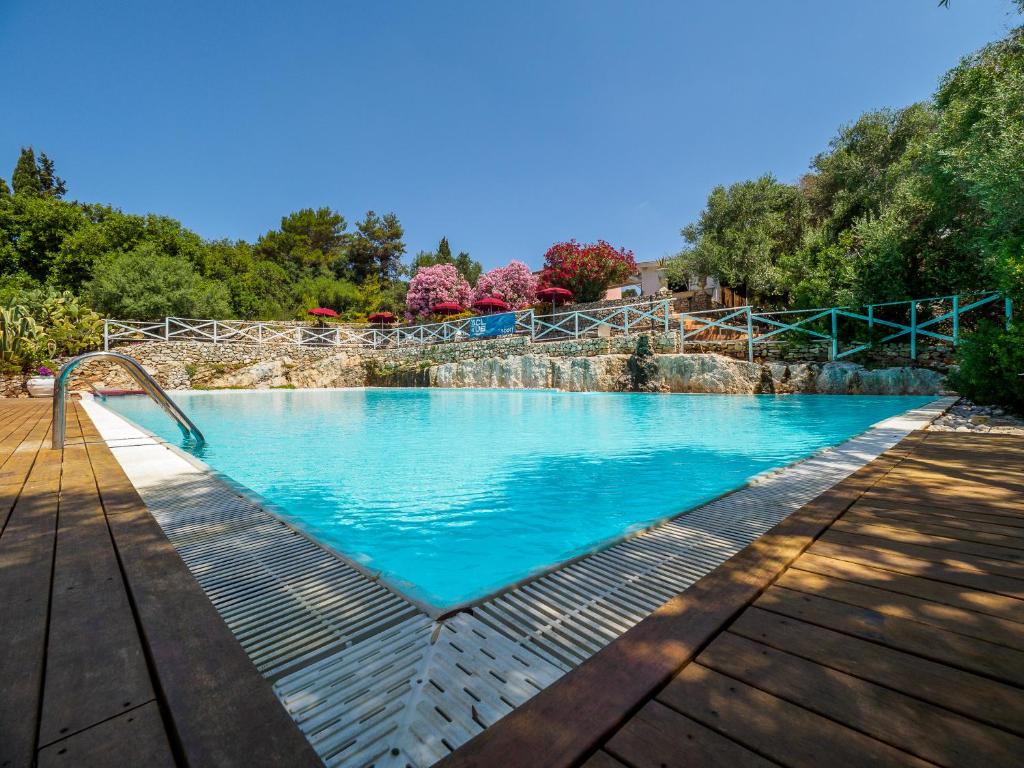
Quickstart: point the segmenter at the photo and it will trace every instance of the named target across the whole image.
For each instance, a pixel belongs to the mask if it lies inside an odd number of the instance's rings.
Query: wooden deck
[[[117,462],[79,406],[69,407],[66,446],[61,452],[49,449],[50,401],[0,400],[0,768],[38,766],[317,766],[321,762],[231,634],[139,498]]]
[[[881,765],[1005,766],[1024,764],[1024,439],[1013,436],[918,432],[807,506],[653,614],[573,672],[442,761],[443,768],[492,767],[672,768],[676,766],[848,766]]]

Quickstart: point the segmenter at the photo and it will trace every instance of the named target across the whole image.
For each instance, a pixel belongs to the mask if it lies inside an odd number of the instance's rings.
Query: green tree
[[[945,76],[935,97],[939,118],[938,125],[931,142],[928,168],[933,181],[933,197],[951,211],[952,224],[969,252],[992,260],[1003,288],[1019,299],[1024,298],[1024,29],[1016,29],[1006,38],[966,58]]]
[[[445,263],[454,264],[457,270],[467,281],[471,286],[475,285],[482,271],[482,266],[479,262],[472,260],[469,254],[464,251],[460,251],[457,257],[453,258],[449,243],[446,237],[442,237],[436,251],[421,251],[414,257],[411,269],[412,277],[419,268]]]
[[[398,278],[401,268],[401,257],[405,250],[405,245],[403,241],[404,231],[395,213],[388,213],[381,217],[371,210],[357,226],[348,248],[347,275],[356,282],[361,283],[373,275],[384,281],[393,281]]]
[[[345,232],[347,224],[343,216],[327,207],[316,209],[303,209],[282,218],[280,230],[271,230],[261,237],[252,250],[254,258],[267,260],[277,264],[284,270],[290,280],[332,274],[343,267],[348,237]]]
[[[11,197],[11,191],[6,181],[2,178],[0,178],[0,200],[1,200]]]
[[[44,282],[50,277],[51,271],[66,238],[89,224],[89,218],[82,207],[51,197],[23,194],[17,194],[0,206],[0,269],[5,273],[23,271],[39,282]]]
[[[53,197],[62,197],[66,192],[66,184],[64,180],[56,175],[54,163],[45,153],[40,153],[38,166],[40,182],[43,194]]]
[[[171,316],[210,318],[227,318],[230,312],[229,293],[223,284],[202,278],[187,260],[164,253],[155,243],[149,242],[140,245],[130,252],[107,257],[96,264],[94,277],[85,287],[85,295],[90,304],[107,317],[150,320]]]
[[[43,187],[34,150],[30,147],[22,147],[19,157],[12,174],[12,184],[15,194],[37,196],[43,195]]]
[[[12,183],[15,193],[34,196],[62,197],[66,191],[65,181],[56,175],[54,163],[45,153],[40,153],[38,160],[33,149],[29,147],[23,147],[12,175]]]
[[[685,227],[681,233],[690,246],[676,257],[675,270],[715,276],[734,288],[768,301],[786,296],[787,288],[779,262],[782,255],[794,252],[801,245],[807,218],[807,203],[798,188],[779,182],[769,174],[752,181],[738,182],[728,187],[718,186],[713,189],[698,221]]]

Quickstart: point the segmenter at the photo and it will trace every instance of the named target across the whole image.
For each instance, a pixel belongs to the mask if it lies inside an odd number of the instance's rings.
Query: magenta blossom
[[[479,277],[473,298],[474,303],[484,298],[491,297],[503,300],[513,309],[521,309],[529,306],[535,302],[538,281],[526,264],[513,260],[507,266],[493,269]]]
[[[37,367],[37,373],[41,376],[54,376],[54,371],[48,367],[44,366]]]
[[[433,306],[450,302],[464,307],[469,305],[471,297],[471,289],[468,283],[452,264],[439,264],[418,269],[410,282],[406,298],[406,306],[409,314],[415,317],[422,317],[431,314]]]

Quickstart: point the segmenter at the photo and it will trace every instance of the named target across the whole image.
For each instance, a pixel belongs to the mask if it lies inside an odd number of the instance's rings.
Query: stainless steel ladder
[[[160,386],[140,364],[132,358],[122,354],[106,351],[96,351],[77,356],[66,363],[57,374],[54,386],[52,420],[52,448],[59,449],[64,447],[66,429],[65,414],[67,381],[74,369],[84,361],[92,359],[106,359],[119,364],[135,379],[149,397],[159,404],[177,424],[186,438],[191,437],[197,446],[206,443],[203,434],[176,404],[171,400]]]

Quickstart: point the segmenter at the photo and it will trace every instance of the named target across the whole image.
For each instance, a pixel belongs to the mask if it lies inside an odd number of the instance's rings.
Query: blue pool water
[[[313,537],[381,574],[388,582],[413,597],[440,608],[477,598],[628,532],[714,498],[766,470],[786,465],[859,433],[883,419],[932,400],[928,397],[587,394],[537,391],[424,389],[368,389],[364,390],[177,393],[174,397],[205,433],[209,444],[194,453],[208,464],[266,497]],[[106,406],[165,438],[182,445],[180,431],[156,405],[141,396],[108,399]]]

